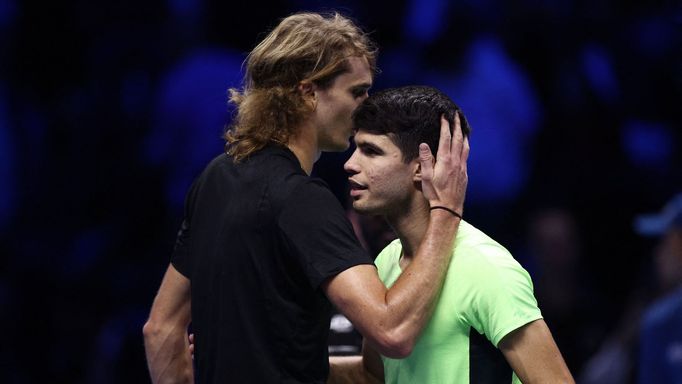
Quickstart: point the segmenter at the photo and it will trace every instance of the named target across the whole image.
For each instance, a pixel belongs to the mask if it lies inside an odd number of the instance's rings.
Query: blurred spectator
[[[574,373],[579,372],[587,357],[595,350],[603,333],[599,320],[603,317],[603,301],[592,285],[587,271],[583,269],[582,258],[582,241],[575,218],[569,210],[557,207],[541,208],[531,216],[528,228],[528,249],[522,256],[522,262],[532,275],[539,307],[551,330],[569,368]]]
[[[640,283],[636,287],[626,303],[626,308],[619,320],[613,327],[595,354],[588,359],[579,375],[579,384],[622,384],[634,382],[635,370],[634,363],[637,344],[637,333],[641,316],[650,295],[645,285]]]
[[[667,383],[671,384],[682,383],[682,194],[679,194],[668,203],[660,214],[640,217],[636,223],[636,229],[640,234],[661,236],[654,253],[654,261],[658,284],[662,297],[647,308],[642,319],[639,344],[639,356],[637,364],[638,382],[643,384],[656,383]]]
[[[462,54],[461,68],[451,68],[442,72],[425,72],[421,73],[419,82],[436,86],[455,99],[461,100],[462,108],[470,118],[474,132],[471,145],[477,149],[471,153],[468,167],[472,176],[469,181],[467,199],[468,204],[488,204],[514,200],[522,190],[529,178],[529,148],[543,118],[543,114],[536,90],[527,71],[516,62],[506,51],[502,39],[491,36],[482,35],[474,38]],[[486,177],[475,177],[485,173]]]
[[[661,214],[638,217],[634,224],[636,232],[644,236],[662,236],[654,252],[653,271],[656,287],[652,287],[645,281],[638,281],[633,284],[635,288],[628,301],[626,310],[596,354],[591,358],[580,376],[580,383],[585,384],[611,384],[634,383],[637,376],[640,383],[682,383],[682,291],[680,287],[682,283],[682,193],[669,203]],[[647,307],[653,297],[664,297]]]
[[[223,151],[224,142],[221,138],[225,126],[230,120],[230,109],[227,104],[227,93],[229,88],[238,87],[241,80],[240,66],[243,56],[225,49],[201,48],[194,50],[168,70],[161,78],[155,105],[153,124],[146,139],[144,158],[150,163],[165,170],[166,203],[174,213],[181,211],[187,188],[206,163]]]

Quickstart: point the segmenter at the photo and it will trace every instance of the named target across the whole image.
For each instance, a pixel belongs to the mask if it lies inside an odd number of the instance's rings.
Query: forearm
[[[422,328],[426,325],[439,293],[449,265],[454,239],[460,221],[447,213],[433,211],[424,239],[410,264],[404,271],[394,285],[388,290],[378,277],[376,268],[366,265],[355,266],[337,275],[326,283],[323,289],[339,311],[346,315],[373,348],[384,356],[395,358],[403,358],[409,355]]]
[[[191,320],[191,311],[190,282],[170,264],[152,306],[149,319],[143,327],[143,331],[146,357],[153,384],[166,383],[193,383],[193,369],[187,334],[187,330]]]
[[[327,382],[329,384],[377,384],[383,382],[367,371],[362,360],[362,356],[331,356],[329,360],[330,366],[330,373]]]
[[[429,321],[442,287],[451,259],[455,239],[460,220],[443,211],[434,211],[431,215],[431,220],[424,238],[419,248],[409,264],[395,283],[386,293],[386,309],[384,321],[392,331],[396,339],[404,340],[409,354],[421,331]]]
[[[193,383],[193,367],[187,338],[186,327],[168,325],[164,326],[148,322],[144,328],[145,351],[152,382],[153,384],[180,383]]]

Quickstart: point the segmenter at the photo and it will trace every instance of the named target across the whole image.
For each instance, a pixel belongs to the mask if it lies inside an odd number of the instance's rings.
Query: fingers
[[[468,137],[466,137],[464,138],[462,154],[461,158],[462,162],[466,163],[469,154],[470,148]]]
[[[429,147],[426,143],[421,143],[419,146],[419,157],[422,175],[422,179],[430,180],[433,175],[433,156],[431,151]]]
[[[453,156],[457,156],[461,157],[463,150],[463,143],[464,139],[462,130],[461,126],[460,113],[457,111],[455,112],[454,121],[453,138],[451,144],[451,152]]]
[[[443,156],[443,157],[447,156],[451,153],[452,137],[450,131],[449,123],[448,122],[444,115],[441,115],[441,126],[438,150],[437,152],[439,157]]]

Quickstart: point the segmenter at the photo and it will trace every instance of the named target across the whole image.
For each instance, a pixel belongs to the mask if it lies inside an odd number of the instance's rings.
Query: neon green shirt
[[[513,330],[542,317],[533,293],[532,281],[527,273],[505,248],[471,225],[462,220],[456,237],[454,253],[442,291],[432,318],[422,333],[410,356],[404,359],[393,359],[382,356],[384,367],[386,383],[408,384],[445,383],[476,383],[491,382],[491,377],[501,377],[511,383],[520,383],[497,347],[501,339]],[[387,287],[392,286],[402,272],[399,264],[402,248],[400,241],[396,239],[382,251],[375,261],[380,277]]]

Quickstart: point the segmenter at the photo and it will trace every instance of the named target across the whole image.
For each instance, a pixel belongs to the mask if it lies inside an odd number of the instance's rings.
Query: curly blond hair
[[[349,70],[347,59],[351,57],[366,57],[374,74],[376,68],[376,48],[367,35],[349,19],[337,13],[326,15],[314,13],[297,13],[282,20],[261,43],[256,46],[247,57],[243,90],[230,89],[230,102],[237,106],[237,115],[231,127],[225,134],[227,152],[238,162],[273,141],[286,144],[304,118],[314,110],[311,104],[306,102],[297,86],[303,81],[311,82],[324,89],[329,86],[337,76]]]

